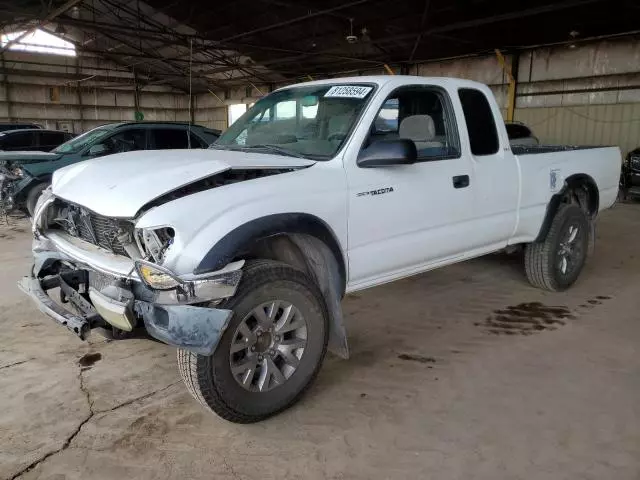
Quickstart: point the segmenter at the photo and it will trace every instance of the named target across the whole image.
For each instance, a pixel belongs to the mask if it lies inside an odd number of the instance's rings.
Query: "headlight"
[[[157,265],[141,260],[137,260],[135,264],[140,279],[148,286],[153,289],[160,290],[170,290],[175,288],[183,283],[176,277],[169,270]]]

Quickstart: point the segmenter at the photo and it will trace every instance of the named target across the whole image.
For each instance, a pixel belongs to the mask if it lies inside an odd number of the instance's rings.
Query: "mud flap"
[[[295,233],[291,238],[304,254],[308,269],[313,274],[315,282],[319,285],[327,304],[330,318],[330,332],[328,350],[344,359],[349,359],[349,351],[346,331],[341,304],[341,278],[338,264],[332,252],[326,244],[314,237]]]
[[[595,251],[596,233],[596,218],[591,218],[589,222],[589,226],[590,228],[589,233],[589,237],[587,255],[589,257],[593,255]]]

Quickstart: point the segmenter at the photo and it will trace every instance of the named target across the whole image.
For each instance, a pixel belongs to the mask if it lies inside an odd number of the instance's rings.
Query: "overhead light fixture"
[[[353,19],[351,18],[349,19],[350,23],[350,34],[345,37],[347,43],[352,44],[356,43],[358,41],[358,37],[353,33]]]
[[[575,42],[576,39],[580,34],[581,33],[575,30],[573,30],[569,32],[569,36],[571,39],[570,43],[568,44],[568,48],[573,49],[577,46]]]
[[[361,30],[361,37],[362,41],[367,42],[371,41],[371,38],[370,38],[368,29],[365,27],[364,26]]]

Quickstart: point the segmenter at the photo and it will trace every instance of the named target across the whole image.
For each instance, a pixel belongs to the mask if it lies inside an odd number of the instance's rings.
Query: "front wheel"
[[[223,418],[236,423],[253,423],[280,412],[296,402],[316,377],[326,352],[328,337],[328,315],[324,300],[318,288],[304,272],[281,262],[261,260],[248,263],[243,272],[243,277],[235,296],[224,301],[218,307],[233,310],[233,315],[212,357],[202,356],[182,349],[178,350],[178,364],[181,375],[191,394],[202,404]]]
[[[589,244],[589,235],[590,227],[586,212],[575,204],[562,204],[559,209],[543,242],[527,244],[525,252],[525,269],[528,280],[534,286],[552,291],[563,291],[570,287],[577,279],[585,263]]]

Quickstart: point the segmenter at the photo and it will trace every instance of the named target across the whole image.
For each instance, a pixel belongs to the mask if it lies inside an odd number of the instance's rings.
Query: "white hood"
[[[315,161],[269,154],[209,149],[205,150],[155,150],[130,152],[112,155],[97,159],[81,162],[59,170],[54,173],[52,187],[54,195],[87,208],[101,215],[112,217],[133,217],[144,205],[168,192],[212,175],[232,169],[284,168],[303,167],[313,165]]]

